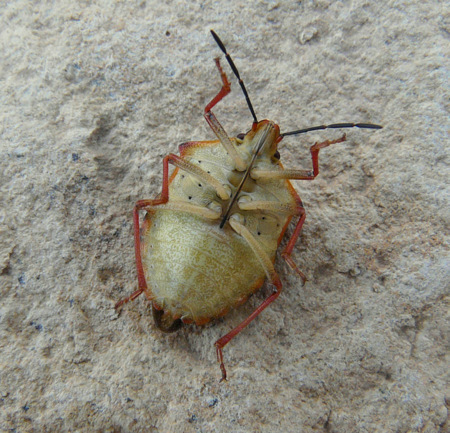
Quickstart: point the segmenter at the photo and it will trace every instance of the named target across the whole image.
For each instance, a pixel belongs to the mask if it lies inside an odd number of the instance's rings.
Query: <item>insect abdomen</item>
[[[246,242],[230,228],[220,229],[217,223],[208,222],[201,218],[182,212],[158,210],[151,214],[149,227],[144,235],[145,241],[145,248],[143,252],[143,262],[148,286],[156,304],[176,317],[203,323],[226,312],[230,308],[240,303],[261,286],[265,277],[264,270]]]

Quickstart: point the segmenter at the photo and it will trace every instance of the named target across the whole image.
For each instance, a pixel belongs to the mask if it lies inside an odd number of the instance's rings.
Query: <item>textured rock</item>
[[[443,2],[352,1],[278,2],[148,2],[63,2],[49,3],[18,0],[0,5],[2,60],[0,64],[0,195],[0,431],[214,432],[447,432],[448,332],[448,180],[448,15]],[[231,381],[220,384],[213,342],[243,320],[272,290],[267,285],[243,306],[206,328],[188,326],[175,335],[162,335],[154,326],[145,298],[128,305],[119,317],[113,309],[114,302],[135,290],[131,208],[138,198],[152,198],[160,192],[163,156],[185,141],[215,139],[202,116],[204,106],[221,87],[213,59],[221,53],[208,33],[211,27],[223,38],[245,80],[258,116],[276,121],[283,131],[330,122],[359,121],[384,124],[383,131],[347,130],[348,140],[320,152],[321,174],[314,182],[296,182],[309,216],[293,255],[309,279],[305,288],[279,259],[277,267],[285,288],[280,298],[223,350]],[[252,119],[233,77],[233,92],[214,111],[231,136],[249,129]],[[286,167],[310,167],[309,146],[316,141],[340,136],[339,130],[286,138],[279,147]]]

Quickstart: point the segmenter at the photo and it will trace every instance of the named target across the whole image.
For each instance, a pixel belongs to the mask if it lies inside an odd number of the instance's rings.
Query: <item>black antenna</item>
[[[258,121],[252,105],[245,86],[243,80],[242,80],[238,71],[232,59],[228,53],[223,43],[215,32],[211,29],[211,33],[216,42],[225,55],[228,62],[233,72],[238,80],[247,102],[250,111],[253,117],[255,123],[259,122]]]
[[[359,128],[372,129],[382,129],[382,126],[374,124],[366,123],[336,123],[338,124],[323,125],[306,128],[288,132],[286,133],[280,134],[282,137],[290,135],[295,135],[304,133],[317,130],[329,129],[348,128],[355,127]]]

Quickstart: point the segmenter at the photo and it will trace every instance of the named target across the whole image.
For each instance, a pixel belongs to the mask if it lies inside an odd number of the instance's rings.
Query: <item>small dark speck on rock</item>
[[[75,162],[79,160],[79,155],[76,153],[72,153],[72,160]]]
[[[29,410],[29,407],[26,403],[22,408],[25,412]]]
[[[188,420],[189,423],[192,423],[197,421],[197,418],[195,414],[193,414]]]
[[[18,280],[21,285],[25,284],[25,280],[24,276],[20,276],[19,275]]]
[[[208,405],[209,407],[213,407],[216,406],[217,402],[218,404],[218,399],[216,398],[212,398],[214,399],[210,399]]]
[[[41,331],[43,329],[42,325],[37,323],[33,321],[31,321],[30,324],[30,326],[34,326],[36,330]]]

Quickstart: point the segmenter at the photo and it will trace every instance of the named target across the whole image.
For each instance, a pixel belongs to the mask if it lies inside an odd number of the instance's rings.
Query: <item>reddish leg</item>
[[[302,212],[291,237],[287,245],[282,254],[282,256],[292,270],[298,274],[302,280],[303,284],[307,281],[306,277],[299,269],[291,256],[294,247],[300,234],[303,225],[306,218],[305,210],[302,207]],[[318,157],[320,149],[327,147],[332,144],[342,142],[346,140],[346,135],[344,134],[341,138],[334,140],[327,140],[323,142],[316,143],[310,148],[311,156],[312,156],[313,172],[310,172],[303,176],[295,177],[298,179],[313,180],[319,173],[319,164]]]
[[[217,67],[221,75],[221,77],[223,85],[220,91],[219,92],[211,101],[205,108],[205,115],[211,111],[211,109],[227,95],[229,94],[231,90],[229,81],[228,81],[227,77],[220,64],[220,59],[216,57],[215,62]]]
[[[282,256],[287,263],[302,279],[304,284],[307,280],[305,275],[301,272],[293,260],[291,256],[294,247],[299,236],[306,217],[305,211],[303,208],[294,231],[287,245],[282,254]],[[313,180],[319,173],[319,164],[318,157],[320,149],[327,147],[332,144],[342,142],[346,140],[346,135],[344,134],[341,138],[334,140],[327,140],[323,142],[316,143],[310,148],[311,156],[312,156],[313,172],[306,173],[302,176],[295,177],[295,179]]]
[[[299,275],[303,282],[304,285],[307,280],[306,276],[301,272],[292,258],[291,254],[301,231],[303,225],[306,218],[306,214],[304,208],[300,208],[302,209],[300,217],[297,223],[293,233],[286,247],[282,253],[283,258],[293,271]]]
[[[323,142],[317,143],[314,144],[310,149],[311,154],[312,158],[313,168],[313,178],[315,178],[319,173],[319,162],[318,157],[320,149],[327,147],[332,144],[334,144],[342,142],[346,140],[346,134],[342,134],[344,135],[338,139],[332,140],[327,140]]]
[[[336,143],[342,142],[346,140],[346,133],[343,136],[335,140],[328,140],[319,143],[315,143],[310,149],[312,160],[313,170],[299,170],[295,169],[269,170],[253,169],[250,176],[254,179],[280,179],[303,180],[313,180],[319,173],[319,161],[318,157],[320,149],[324,148]]]
[[[142,263],[141,252],[140,230],[139,211],[149,206],[155,206],[167,203],[169,196],[169,172],[168,163],[180,158],[180,157],[169,153],[163,160],[163,183],[161,195],[158,199],[152,200],[141,200],[136,203],[133,210],[134,233],[135,249],[135,255],[138,280],[138,289],[128,297],[117,302],[115,306],[116,310],[125,304],[135,299],[147,289],[147,286]]]
[[[343,136],[337,139],[333,140],[327,140],[323,142],[316,142],[310,149],[312,160],[313,167],[313,171],[299,170],[294,170],[298,172],[299,176],[291,177],[289,179],[306,180],[312,180],[316,178],[319,173],[319,160],[318,158],[320,149],[330,146],[330,145],[342,142],[346,140],[346,134],[343,134]]]
[[[207,122],[222,144],[229,155],[233,160],[237,169],[240,171],[244,171],[246,169],[246,165],[242,158],[237,151],[234,145],[224,129],[211,110],[214,106],[230,93],[230,83],[229,83],[226,75],[222,69],[219,58],[215,58],[215,62],[221,76],[223,85],[219,92],[210,102],[205,108],[204,116]]]
[[[281,293],[282,285],[277,274],[275,273],[272,279],[272,283],[276,286],[276,291],[271,295],[248,317],[244,321],[231,331],[227,334],[215,342],[216,349],[218,362],[220,363],[220,367],[222,374],[221,382],[227,379],[226,371],[223,360],[223,355],[222,350],[226,344],[227,344],[239,333],[252,321],[267,307],[274,301],[275,301],[280,294]]]

